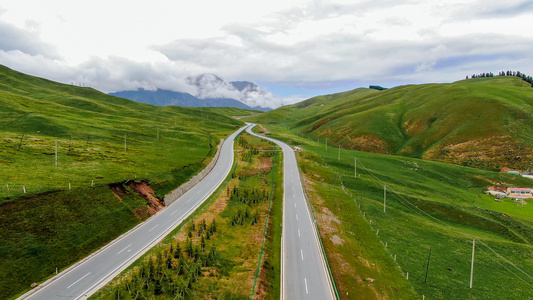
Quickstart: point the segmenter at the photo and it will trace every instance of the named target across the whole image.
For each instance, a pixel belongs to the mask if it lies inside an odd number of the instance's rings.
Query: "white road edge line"
[[[122,252],[131,246],[132,244],[131,243],[123,249],[118,252],[117,253],[116,255],[120,254]]]
[[[73,283],[69,286],[66,288],[68,289],[80,281],[86,277],[90,274],[92,273],[90,272],[88,273]]]

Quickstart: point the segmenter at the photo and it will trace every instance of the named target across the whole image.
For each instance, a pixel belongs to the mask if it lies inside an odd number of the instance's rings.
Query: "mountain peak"
[[[235,89],[232,85],[228,83],[224,80],[216,75],[212,74],[202,74],[195,76],[189,76],[186,81],[192,86],[196,87],[197,91],[195,96],[201,99],[212,98],[230,98],[238,100],[242,102],[240,98],[239,91]]]
[[[202,74],[194,76],[188,76],[187,78],[187,82],[191,85],[197,86],[198,87],[203,85],[207,83],[219,83],[221,84],[225,82],[223,79],[214,74],[205,73],[207,74]]]
[[[247,81],[231,81],[230,84],[236,89],[241,92],[246,89],[253,90],[257,90],[259,87],[255,84],[251,82]]]
[[[189,76],[185,79],[190,88],[192,94],[176,92],[170,96],[171,91],[157,89],[153,90],[138,89],[136,94],[131,91],[118,92],[111,94],[134,100],[139,100],[142,102],[159,105],[203,106],[208,102],[217,100],[220,105],[224,105],[242,108],[250,107],[255,109],[268,110],[275,108],[283,104],[283,100],[275,96],[270,92],[252,82],[246,81],[236,81],[228,82],[214,74],[207,73],[197,75]],[[194,102],[194,99],[206,100],[201,104]],[[230,99],[234,100],[235,102],[228,101]],[[147,97],[151,100],[143,99]]]

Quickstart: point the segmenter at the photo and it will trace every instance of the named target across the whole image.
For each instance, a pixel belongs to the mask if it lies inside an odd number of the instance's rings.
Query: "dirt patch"
[[[273,158],[262,158],[260,161],[259,165],[256,167],[262,171],[260,172],[269,173],[272,168],[273,162]]]
[[[322,211],[326,216],[326,218],[328,222],[329,223],[333,222],[340,223],[339,219],[333,215],[333,214],[329,209],[324,207],[323,209],[322,207]]]
[[[507,192],[505,191],[507,191],[507,187],[503,186],[490,186],[486,189],[489,191]]]
[[[423,159],[433,160],[490,170],[501,170],[502,172],[510,170],[519,170],[527,168],[530,160],[533,159],[533,152],[530,146],[525,145],[508,135],[496,136],[486,138],[474,139],[458,143],[445,145],[439,149],[439,147],[429,150],[423,155]]]
[[[123,201],[122,195],[130,194],[129,192],[125,187],[125,185],[129,187],[147,201],[148,207],[140,207],[136,208],[133,212],[136,217],[140,219],[145,219],[160,210],[164,207],[164,203],[154,196],[154,191],[147,182],[143,181],[138,183],[133,181],[127,181],[123,183],[114,183],[109,185],[110,189],[119,201]]]
[[[361,264],[362,264],[368,268],[370,268],[371,267],[369,262],[367,262],[369,261],[359,256],[358,258],[360,259]]]
[[[338,228],[337,227],[334,223],[340,224],[340,221],[333,214],[328,208],[323,207],[321,211],[322,212],[317,213],[316,216],[317,220],[320,225],[320,231],[322,236],[326,236],[326,235],[338,232]]]
[[[112,183],[114,184],[110,184],[109,186],[114,195],[118,198],[119,201],[123,201],[122,197],[121,196],[129,193],[124,187],[122,184],[116,183]]]
[[[338,236],[336,235],[334,235],[330,238],[332,242],[336,245],[342,245],[344,244],[344,240]]]
[[[259,124],[258,126],[260,127],[260,133],[263,134],[268,134],[271,132],[263,126]]]
[[[502,167],[500,171],[502,173],[508,173],[509,171],[513,171],[521,173],[523,173],[523,170],[514,169],[506,167]]]
[[[390,147],[387,142],[376,135],[363,135],[356,137],[349,137],[350,142],[349,147],[356,150],[376,153],[385,154],[390,154]]]
[[[154,196],[154,192],[147,182],[143,181],[138,183],[130,180],[127,184],[132,190],[136,192],[145,199],[148,203],[148,210],[151,216],[160,210],[164,207],[164,203],[162,203],[159,199]]]
[[[323,180],[325,179],[320,176],[320,175],[315,173],[311,174],[309,171],[306,175],[307,176],[313,175],[311,176],[315,177],[315,180],[317,180],[321,182],[325,181]],[[315,183],[311,181],[308,181],[308,183],[314,185]]]

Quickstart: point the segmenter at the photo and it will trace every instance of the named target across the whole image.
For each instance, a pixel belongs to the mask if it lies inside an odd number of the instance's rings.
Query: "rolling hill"
[[[511,186],[532,187],[533,181],[522,176],[394,155],[387,155],[326,146],[324,140],[318,141],[277,124],[268,124],[256,130],[266,132],[268,136],[282,140],[301,149],[296,154],[306,191],[310,201],[333,276],[341,299],[533,299],[533,210],[531,198],[520,202],[511,198],[497,199],[482,192],[490,186],[505,188]],[[473,242],[475,238],[475,260],[472,289],[470,283]]]
[[[217,143],[244,123],[225,115],[234,110],[222,109],[219,115],[216,108],[204,109],[181,107],[158,107],[104,94],[93,89],[62,84],[20,73],[0,65],[0,299],[13,298],[53,275],[94,251],[144,220],[161,207],[160,198],[168,192],[186,181],[204,167],[214,155]]]
[[[315,97],[291,106],[286,106],[248,120],[268,124],[280,123],[311,138],[325,140],[342,148],[405,156],[452,163],[491,170],[499,170],[504,167],[531,171],[533,164],[533,89],[528,84],[517,77],[498,77],[469,79],[446,84],[429,84],[401,86],[381,91],[363,88],[336,94]]]

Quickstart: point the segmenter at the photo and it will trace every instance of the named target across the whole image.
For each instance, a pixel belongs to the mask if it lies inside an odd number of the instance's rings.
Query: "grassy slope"
[[[319,96],[294,105],[281,108],[249,119],[261,123],[282,123],[314,138],[327,139],[346,148],[382,153],[397,154],[407,156],[448,162],[494,170],[504,166],[526,169],[531,167],[533,139],[533,129],[530,125],[533,121],[533,89],[520,79],[512,77],[497,77],[466,80],[448,84],[430,84],[401,86],[383,91],[360,89],[333,95]]]
[[[66,85],[27,75],[0,66],[0,258],[0,298],[9,298],[29,288],[31,283],[41,281],[55,272],[56,266],[60,270],[95,250],[147,217],[147,202],[130,189],[120,202],[110,190],[108,184],[133,179],[148,181],[160,196],[187,180],[204,166],[213,154],[220,136],[233,131],[243,123],[218,113],[190,108],[152,106],[106,95],[95,90]],[[58,142],[58,167],[54,164],[56,138]],[[124,135],[127,135],[128,150],[124,151]],[[19,151],[19,143],[24,134],[23,141]],[[68,190],[69,182],[72,190]]]
[[[239,116],[247,116],[255,114],[260,112],[262,111],[254,110],[250,110],[238,108],[230,107],[199,107],[198,110],[220,114],[228,117]]]
[[[213,144],[218,140],[212,133],[227,134],[242,122],[215,113],[180,107],[156,107],[106,95],[91,89],[59,84],[19,73],[0,67],[0,131],[2,135],[0,142],[0,157],[5,176],[2,183],[13,185],[14,194],[0,194],[0,196],[16,196],[23,184],[29,192],[39,191],[68,186],[68,182],[75,186],[85,186],[95,179],[95,184],[122,181],[136,176],[156,182],[171,180],[170,171],[181,168],[204,159],[210,151],[209,144]],[[54,166],[55,139],[58,139],[58,167]],[[127,134],[128,151],[124,151],[124,138]],[[20,151],[17,150],[23,133],[24,139]],[[69,139],[72,138],[72,146],[69,152]]]
[[[322,198],[313,200],[326,250],[333,266],[333,272],[343,298],[352,299],[345,294],[363,293],[361,298],[406,298],[409,283],[421,297],[425,295],[428,299],[528,299],[532,297],[533,255],[533,206],[531,202],[523,206],[509,199],[499,203],[482,193],[484,187],[498,183],[505,183],[511,185],[531,185],[531,180],[517,176],[410,158],[346,150],[341,150],[341,160],[338,162],[338,149],[333,145],[327,153],[323,144],[318,148],[316,142],[293,135],[283,127],[270,125],[268,129],[274,132],[272,136],[289,142],[294,145],[301,144],[305,151],[300,154],[301,171],[314,183],[310,185],[311,193]],[[474,289],[469,289],[470,263],[473,237],[477,239]],[[383,212],[383,184],[387,184],[387,212]],[[430,247],[432,252],[427,283],[424,283],[427,261]],[[354,179],[354,157],[358,162],[358,178]],[[332,242],[335,235],[345,242],[341,245]],[[348,196],[339,187],[341,180],[348,191]],[[400,278],[409,274],[409,282]],[[502,258],[493,253],[491,249],[495,250]],[[376,281],[364,281],[369,277]],[[400,269],[391,268],[396,264]],[[398,258],[394,264],[394,254]]]

